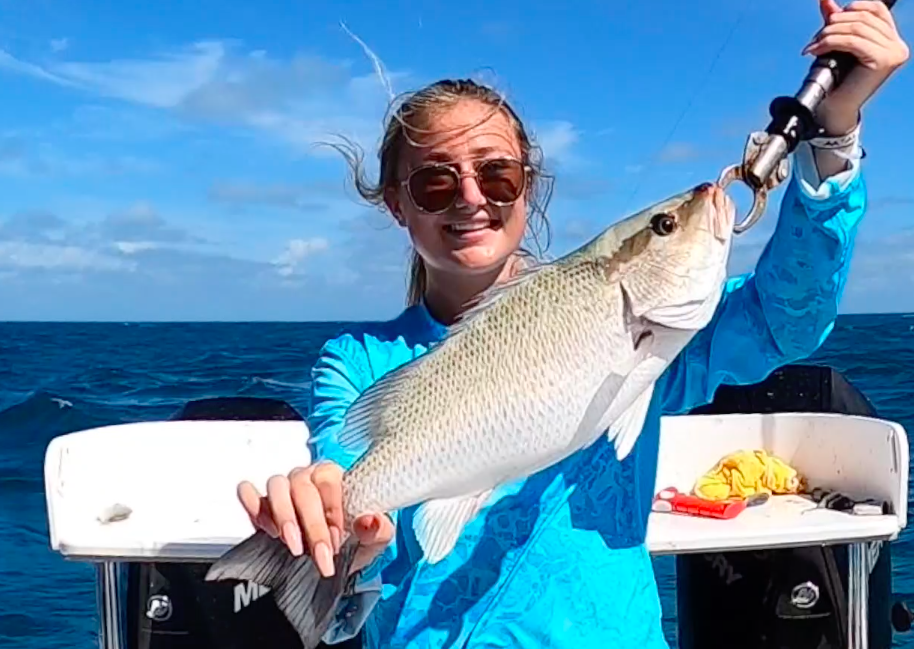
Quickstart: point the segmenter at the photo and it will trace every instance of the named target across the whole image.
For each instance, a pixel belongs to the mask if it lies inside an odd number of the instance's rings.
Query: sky
[[[821,24],[816,0],[600,2],[366,1],[239,0],[139,3],[0,0],[0,320],[362,320],[394,317],[404,306],[409,238],[388,216],[357,199],[341,156],[317,143],[341,134],[360,142],[373,173],[388,93],[354,34],[378,56],[395,93],[409,91],[442,77],[473,77],[493,83],[513,102],[541,147],[554,182],[551,256],[563,255],[627,214],[698,182],[716,179],[722,167],[739,161],[747,134],[767,126],[770,99],[797,91],[811,61],[800,52]],[[861,226],[842,313],[914,311],[914,198],[910,158],[913,147],[914,64],[893,77],[865,109],[863,135],[871,206]],[[776,222],[780,190],[759,225],[737,239],[731,266],[734,273],[750,270]],[[914,33],[914,4],[901,2],[895,11],[902,34]],[[748,206],[748,192],[735,191],[742,211]]]

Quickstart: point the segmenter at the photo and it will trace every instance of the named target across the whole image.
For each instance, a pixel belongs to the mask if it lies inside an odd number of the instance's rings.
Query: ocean
[[[67,562],[49,550],[42,472],[45,447],[54,436],[92,427],[134,421],[167,419],[188,400],[214,396],[237,395],[283,398],[306,413],[310,368],[322,343],[342,329],[343,323],[68,324],[0,323],[0,647],[7,649],[86,649],[96,646],[94,572],[89,565]],[[914,431],[914,315],[842,316],[834,332],[811,361],[832,365],[865,393],[883,417],[902,423],[908,431]],[[914,600],[914,549],[910,527],[893,547],[894,592],[898,596]],[[655,562],[665,614],[665,627],[675,648],[675,607],[672,559]],[[898,637],[895,647],[914,647],[913,633]]]

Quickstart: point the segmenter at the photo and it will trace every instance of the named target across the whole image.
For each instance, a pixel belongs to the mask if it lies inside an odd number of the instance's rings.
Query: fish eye
[[[667,213],[661,213],[654,215],[651,221],[651,227],[654,233],[660,236],[667,236],[673,233],[677,228],[677,223],[675,217]]]

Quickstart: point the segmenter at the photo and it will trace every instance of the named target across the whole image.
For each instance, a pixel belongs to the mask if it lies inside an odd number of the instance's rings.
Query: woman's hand
[[[861,63],[851,71],[841,85],[829,94],[818,109],[818,119],[829,135],[835,136],[847,134],[856,127],[863,106],[893,72],[902,66],[910,58],[909,48],[898,32],[891,11],[879,0],[857,0],[842,9],[835,0],[818,0],[825,25],[802,52],[816,56],[839,51],[853,54]]]
[[[280,537],[294,555],[299,556],[305,552],[311,556],[323,577],[334,575],[334,556],[340,549],[343,526],[342,485],[343,469],[333,462],[320,462],[311,466],[293,469],[288,476],[277,475],[270,478],[267,484],[267,497],[262,496],[250,482],[241,482],[238,487],[238,497],[255,527],[275,538]],[[394,536],[394,525],[387,515],[365,515],[353,521],[354,532],[360,542],[350,574],[362,569],[385,549]]]

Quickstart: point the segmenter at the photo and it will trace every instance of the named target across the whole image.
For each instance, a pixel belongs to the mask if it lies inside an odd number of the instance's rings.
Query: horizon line
[[[205,319],[186,319],[141,320],[119,319],[87,320],[64,320],[60,319],[48,320],[19,319],[5,320],[0,320],[0,325],[11,324],[101,324],[147,325],[184,324],[357,324],[369,322],[381,322],[391,318],[384,319],[362,319],[358,320],[348,319],[339,320],[333,319],[326,320],[286,319],[249,320],[245,319],[231,320]],[[914,316],[914,312],[902,311],[873,311],[868,312],[839,313],[837,318],[872,316]]]

